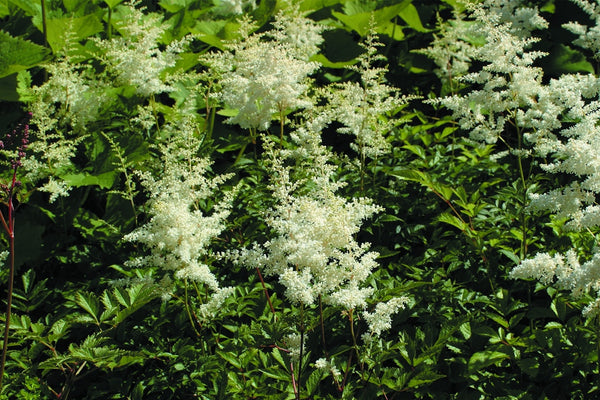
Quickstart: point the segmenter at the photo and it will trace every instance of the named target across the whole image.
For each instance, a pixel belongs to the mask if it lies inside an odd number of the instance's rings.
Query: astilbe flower
[[[558,220],[564,221],[564,229],[573,231],[592,230],[600,226],[600,207],[595,203],[600,190],[600,127],[600,81],[593,75],[567,74],[544,83],[542,70],[533,66],[534,60],[543,54],[527,50],[536,39],[527,35],[533,29],[545,29],[546,23],[529,9],[523,11],[516,7],[500,8],[497,2],[486,2],[484,6],[476,8],[472,15],[476,18],[478,31],[486,41],[475,53],[474,59],[483,62],[482,69],[465,76],[463,81],[482,86],[464,94],[445,98],[439,101],[453,111],[463,129],[469,132],[473,139],[493,143],[504,135],[509,121],[525,140],[523,151],[546,158],[546,163],[541,166],[546,172],[568,174],[573,177],[570,183],[549,192],[531,195],[530,211],[546,210],[555,213]],[[542,252],[529,259],[524,260],[510,273],[513,278],[535,278],[546,284],[556,283],[560,287],[570,290],[575,297],[591,291],[596,292],[596,299],[583,310],[585,315],[594,316],[600,313],[600,251],[595,247],[591,254],[579,255],[574,249],[564,255]],[[600,23],[599,9],[583,1],[578,1],[596,24]],[[596,51],[594,42],[581,40],[577,43]],[[588,261],[579,261],[581,255]]]
[[[404,309],[409,300],[406,296],[392,298],[386,302],[382,302],[377,304],[373,313],[365,311],[362,315],[369,327],[371,335],[380,335],[382,331],[387,330],[391,328],[391,316],[396,313],[401,309]]]
[[[475,49],[473,45],[476,38],[471,37],[472,32],[469,27],[474,23],[471,21],[466,21],[461,13],[455,13],[454,18],[449,21],[443,21],[439,18],[440,32],[435,34],[431,45],[427,48],[415,50],[416,53],[420,53],[425,55],[432,60],[438,66],[433,71],[443,83],[453,91],[457,83],[457,78],[467,74],[471,64]]]
[[[528,50],[539,39],[531,36],[532,30],[548,27],[546,21],[538,15],[536,9],[517,9],[513,6],[497,6],[496,2],[488,1],[472,10],[470,17],[473,21],[468,31],[472,37],[478,37],[485,42],[481,45],[471,44],[471,49],[466,52],[472,60],[482,63],[481,69],[456,78],[458,82],[475,87],[464,94],[458,94],[431,101],[443,105],[453,111],[453,115],[463,130],[467,131],[473,140],[493,144],[502,138],[510,121],[522,130],[533,130],[540,136],[547,134],[560,125],[558,114],[552,109],[555,105],[549,100],[551,96],[542,84],[543,71],[532,64],[546,53]],[[510,18],[515,12],[519,12],[520,18]]]
[[[591,50],[595,59],[600,59],[600,5],[591,3],[585,0],[570,0],[576,4],[585,12],[586,12],[595,24],[590,27],[577,22],[570,22],[562,25],[563,27],[579,37],[572,43],[583,48]]]
[[[367,299],[373,292],[372,288],[363,286],[365,281],[376,266],[377,253],[369,251],[369,244],[358,244],[354,238],[358,232],[363,221],[382,209],[368,199],[358,198],[347,200],[335,193],[343,184],[333,181],[335,167],[327,163],[329,155],[325,148],[317,144],[320,139],[314,134],[304,130],[292,136],[297,139],[301,138],[305,145],[297,166],[287,164],[297,153],[274,149],[273,144],[267,141],[267,150],[270,173],[272,177],[270,188],[276,203],[267,215],[266,221],[274,236],[264,243],[233,253],[234,262],[265,271],[265,275],[277,276],[284,287],[286,297],[295,304],[312,305],[321,295],[324,303],[342,307],[346,309],[365,308]]]
[[[30,145],[30,155],[22,161],[23,165],[23,178],[37,185],[39,190],[50,194],[49,201],[54,202],[57,198],[67,196],[71,187],[60,176],[74,170],[72,159],[75,155],[77,147],[84,136],[76,136],[72,130],[72,126],[84,130],[85,125],[96,112],[105,97],[98,95],[95,105],[89,107],[89,116],[83,116],[86,104],[91,103],[96,90],[90,89],[94,84],[87,75],[77,73],[67,60],[63,60],[47,68],[52,74],[46,83],[28,90],[28,97],[32,100],[27,104],[33,115],[31,122],[36,128],[35,134],[36,140]]]
[[[210,298],[200,306],[199,315],[203,320],[215,314],[225,299],[233,292],[233,288],[221,286],[206,260],[210,255],[210,244],[224,229],[224,222],[229,214],[231,205],[231,193],[214,206],[212,213],[205,213],[199,207],[200,203],[214,196],[219,187],[230,176],[220,175],[210,179],[206,175],[211,163],[205,158],[201,158],[196,155],[200,143],[193,135],[194,126],[190,126],[183,131],[175,132],[175,136],[161,148],[163,167],[157,178],[148,172],[140,174],[144,188],[148,191],[147,213],[150,219],[146,224],[125,236],[126,240],[143,244],[147,247],[149,254],[130,261],[128,265],[135,266],[144,265],[157,267],[173,273],[174,278],[204,285],[211,294]]]
[[[348,67],[360,76],[360,82],[346,82],[330,85],[324,94],[328,101],[326,111],[331,121],[339,122],[343,127],[337,129],[339,133],[352,135],[356,138],[351,147],[363,158],[367,157],[374,158],[386,153],[392,148],[386,139],[386,135],[400,122],[392,117],[413,97],[401,96],[398,89],[386,83],[387,66],[376,67],[377,63],[385,62],[386,58],[377,49],[382,45],[375,34],[370,33],[361,45],[365,51],[357,57],[358,64]]]
[[[252,10],[256,8],[256,0],[218,0],[218,3],[214,10],[215,13],[219,15],[238,15],[242,14],[246,10]]]
[[[173,67],[178,59],[178,55],[182,52],[189,41],[189,37],[174,41],[167,45],[165,49],[161,51],[160,39],[167,29],[162,23],[162,17],[157,14],[145,13],[143,8],[136,8],[137,1],[132,1],[121,7],[123,14],[123,20],[117,21],[115,24],[121,36],[115,37],[109,40],[95,40],[102,52],[98,57],[107,65],[109,74],[116,76],[116,84],[133,86],[138,95],[146,97],[173,90],[164,80],[164,73],[167,68]]]
[[[310,86],[308,76],[317,70],[319,65],[308,60],[322,40],[315,22],[295,14],[281,12],[276,15],[275,28],[272,32],[246,34],[253,27],[247,20],[243,21],[241,31],[242,35],[240,39],[228,44],[225,51],[204,57],[203,61],[220,74],[219,84],[221,89],[216,97],[228,107],[237,110],[237,114],[227,119],[228,123],[237,124],[246,129],[265,130],[269,127],[275,113],[282,117],[284,112],[311,107],[313,102],[305,96]],[[300,37],[299,31],[303,25],[309,34]]]

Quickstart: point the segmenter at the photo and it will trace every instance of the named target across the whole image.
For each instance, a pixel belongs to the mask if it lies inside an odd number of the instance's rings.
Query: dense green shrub
[[[238,0],[38,0],[0,0],[0,172],[2,195],[1,281],[6,289],[0,398],[123,399],[589,399],[598,397],[600,341],[597,227],[600,184],[598,75],[600,7],[582,0],[537,2],[491,0],[466,4],[454,1]]]

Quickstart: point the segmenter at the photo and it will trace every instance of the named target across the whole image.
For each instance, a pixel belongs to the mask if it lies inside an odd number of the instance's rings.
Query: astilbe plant
[[[114,77],[118,85],[128,86],[134,89],[137,95],[148,98],[161,93],[169,92],[173,89],[166,83],[163,75],[168,68],[173,67],[178,59],[178,55],[182,52],[189,41],[189,37],[173,41],[162,50],[160,44],[161,36],[167,31],[159,14],[145,13],[143,8],[136,7],[138,2],[131,2],[122,8],[123,18],[115,23],[117,30],[122,35],[108,40],[97,40],[96,42],[100,49],[99,56],[108,69],[108,74]]]
[[[7,213],[5,217],[4,211],[0,211],[0,221],[8,237],[9,243],[9,270],[6,307],[2,351],[2,356],[0,362],[0,391],[2,386],[8,349],[9,334],[12,306],[13,290],[15,271],[15,217],[17,199],[16,195],[21,183],[17,178],[17,173],[25,156],[25,151],[29,144],[29,120],[32,118],[30,113],[26,120],[10,133],[5,136],[4,140],[0,140],[0,149],[8,153],[11,174],[9,183],[4,183],[0,184],[0,188],[2,191],[2,197],[7,209]]]
[[[313,21],[300,15],[297,9],[277,13],[273,30],[261,33],[250,33],[254,28],[248,19],[242,19],[239,39],[227,44],[225,51],[211,54],[203,58],[204,62],[218,73],[220,90],[214,94],[226,107],[236,110],[236,114],[227,119],[227,123],[236,124],[251,131],[251,139],[255,141],[257,131],[266,130],[275,116],[279,118],[283,128],[286,112],[312,107],[312,101],[306,96],[310,86],[309,76],[318,69],[319,65],[308,59],[318,51],[318,46],[323,40],[320,34],[323,28]]]
[[[94,129],[103,125],[109,125],[113,116],[108,112],[118,106],[119,94],[133,99],[132,121],[143,121],[146,129],[159,128],[156,96],[173,91],[173,83],[189,78],[183,74],[170,77],[166,71],[172,69],[189,42],[191,37],[185,37],[162,47],[161,41],[167,27],[159,14],[146,13],[137,0],[116,6],[120,18],[113,22],[120,35],[112,35],[109,39],[92,38],[93,46],[83,54],[73,32],[66,32],[65,47],[57,52],[57,59],[44,65],[48,75],[46,81],[33,87],[30,73],[24,72],[20,75],[19,95],[34,115],[32,122],[35,126],[37,139],[31,148],[31,156],[23,161],[24,178],[29,182],[37,183],[40,190],[50,193],[50,202],[69,195],[72,185],[69,176],[80,172],[73,162],[88,135],[94,135]]]
[[[357,58],[357,64],[348,67],[358,75],[358,81],[335,83],[326,88],[324,95],[328,102],[325,110],[330,120],[340,123],[339,133],[354,136],[354,141],[351,146],[359,155],[364,169],[364,163],[367,158],[373,159],[389,152],[392,145],[386,140],[386,136],[400,121],[394,116],[407,102],[416,96],[401,96],[397,88],[387,83],[388,66],[384,64],[388,59],[378,50],[383,46],[376,34],[372,32],[360,44],[364,51]]]
[[[541,166],[548,172],[567,174],[574,177],[570,183],[561,188],[542,194],[533,195],[530,207],[534,211],[545,210],[555,213],[557,219],[564,222],[563,230],[567,231],[588,232],[593,233],[600,225],[600,208],[597,204],[597,197],[600,192],[600,132],[598,125],[600,118],[600,84],[597,77],[590,75],[564,75],[557,80],[553,80],[549,85],[557,104],[563,107],[562,113],[571,123],[560,130],[559,135],[544,142],[539,151],[542,155],[550,157],[550,161]],[[514,278],[536,278],[547,284],[555,281],[561,287],[571,290],[572,294],[578,297],[590,292],[595,293],[595,298],[583,310],[584,315],[595,318],[600,312],[600,254],[596,243],[590,254],[581,254],[574,248],[563,255],[544,252],[524,261],[511,272]],[[565,24],[566,28],[577,31],[581,36],[576,43],[593,51],[597,58],[598,50],[590,35],[598,30],[600,16],[598,8],[584,1],[576,1],[584,10],[589,13],[596,25],[589,29],[573,29],[582,26],[577,23]]]
[[[517,1],[505,4],[489,1],[482,6],[475,6],[473,10],[477,32],[486,43],[472,50],[473,59],[484,63],[480,70],[460,77],[460,81],[473,85],[473,90],[436,100],[450,109],[461,127],[475,140],[490,143],[502,140],[517,157],[523,193],[527,191],[527,179],[522,162],[523,157],[542,157],[546,161],[540,166],[545,172],[567,174],[574,177],[567,185],[543,194],[532,194],[522,201],[530,212],[544,210],[554,212],[557,219],[564,222],[563,229],[573,231],[592,230],[600,224],[600,209],[596,204],[596,198],[600,190],[598,147],[600,134],[598,130],[600,84],[594,75],[565,74],[545,82],[542,68],[534,66],[534,61],[546,54],[529,49],[538,39],[529,35],[536,29],[544,29],[548,26],[535,9],[518,7]],[[565,255],[555,254],[550,250],[521,261],[511,272],[512,278],[536,278],[546,285],[557,281],[558,285],[572,291],[573,295],[580,296],[590,291],[597,291],[596,299],[583,310],[586,316],[596,316],[600,309],[600,258],[596,249],[585,256],[588,260],[581,263],[576,250],[570,250]],[[582,37],[577,43],[595,50],[593,41],[587,40],[588,31],[580,28],[580,24],[572,23],[565,26],[580,33]],[[584,2],[579,2],[598,21],[596,8]],[[522,248],[521,256],[526,257],[526,248]]]
[[[202,206],[215,195],[220,185],[230,176],[220,175],[213,178],[207,177],[210,166],[209,159],[198,156],[200,141],[194,134],[195,125],[187,120],[175,130],[169,140],[160,146],[162,165],[158,173],[159,178],[149,172],[139,172],[141,182],[150,197],[145,208],[149,221],[124,237],[128,241],[143,244],[149,254],[138,257],[128,262],[128,266],[158,268],[164,272],[162,280],[157,283],[157,290],[161,290],[165,298],[178,294],[172,278],[185,284],[185,296],[183,300],[193,326],[200,325],[217,313],[223,302],[234,290],[230,287],[222,287],[217,277],[212,273],[210,262],[211,257],[210,248],[211,242],[221,233],[225,226],[224,221],[229,214],[232,200],[230,192],[221,202],[214,205],[211,213],[202,210]],[[201,304],[194,310],[190,307],[188,297],[188,285],[192,286],[197,292]]]
[[[366,198],[347,199],[336,192],[345,184],[336,180],[336,166],[330,162],[334,155],[320,143],[320,122],[307,123],[292,132],[291,137],[296,147],[292,150],[278,149],[272,141],[265,139],[266,162],[270,178],[269,188],[275,204],[265,212],[265,221],[269,231],[269,239],[261,243],[256,243],[250,248],[232,251],[229,256],[235,263],[263,271],[266,277],[274,276],[285,289],[284,296],[300,310],[299,334],[289,335],[286,345],[291,350],[292,359],[299,362],[297,378],[292,374],[294,392],[299,397],[305,334],[304,313],[318,303],[321,316],[321,335],[325,335],[323,324],[323,304],[343,310],[349,321],[354,350],[360,358],[355,326],[360,310],[369,328],[367,337],[380,334],[391,327],[391,316],[407,305],[408,299],[402,296],[377,305],[374,312],[367,311],[376,291],[367,282],[373,270],[378,267],[377,261],[378,253],[371,251],[369,243],[360,243],[355,239],[363,222],[384,209]],[[317,367],[322,369],[326,365],[341,391],[345,385],[338,380],[337,368],[329,361],[318,361]]]

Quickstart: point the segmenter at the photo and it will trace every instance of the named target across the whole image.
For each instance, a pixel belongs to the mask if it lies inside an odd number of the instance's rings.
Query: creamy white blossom
[[[226,122],[239,125],[243,128],[264,130],[268,128],[275,114],[282,118],[283,112],[312,107],[312,102],[307,96],[309,85],[308,77],[320,67],[316,62],[311,62],[307,59],[318,50],[317,46],[321,43],[320,28],[311,20],[298,15],[281,12],[277,14],[273,31],[250,34],[243,32],[240,39],[229,44],[225,52],[216,53],[204,58],[204,62],[220,73],[219,83],[221,90],[215,96],[228,107],[237,110],[237,114],[229,118]],[[242,29],[252,29],[243,22]],[[304,35],[300,33],[303,26],[307,29]]]
[[[511,149],[518,157],[531,156],[544,157],[543,170],[548,173],[560,173],[571,178],[566,184],[547,193],[531,195],[530,211],[546,210],[554,213],[558,221],[564,221],[563,230],[580,231],[600,227],[600,207],[595,203],[600,190],[600,132],[598,127],[600,119],[600,81],[593,75],[565,74],[557,78],[546,79],[541,68],[534,66],[534,61],[544,55],[530,49],[537,39],[533,33],[538,29],[544,29],[547,25],[534,9],[527,9],[515,6],[515,2],[498,1],[486,1],[481,5],[473,6],[470,16],[475,22],[473,26],[485,42],[473,50],[472,59],[481,63],[481,67],[458,79],[473,89],[437,101],[452,110],[460,125],[474,140],[491,143],[501,140],[507,143],[507,135],[516,132],[521,148]],[[541,253],[523,261],[510,274],[515,278],[535,278],[546,284],[554,283],[569,290],[577,297],[591,290],[597,294],[600,289],[598,267],[599,254],[596,249],[591,254],[578,256],[574,249],[564,254]],[[594,32],[600,21],[599,8],[583,0],[578,3],[591,17],[596,26],[588,31],[577,24],[567,26],[582,35],[577,44],[595,51],[597,45],[589,33]],[[597,313],[599,301],[594,301],[584,311],[588,316]]]
[[[325,93],[328,103],[326,111],[331,121],[337,121],[343,126],[338,129],[339,133],[352,135],[356,138],[351,147],[360,154],[361,158],[375,158],[390,151],[391,146],[386,139],[386,135],[400,122],[393,118],[403,105],[413,98],[401,96],[398,89],[387,84],[385,75],[388,71],[387,67],[375,67],[376,64],[387,60],[377,49],[382,45],[374,34],[370,34],[362,45],[365,51],[357,57],[358,63],[349,68],[358,73],[361,82],[347,82],[331,85]]]
[[[144,13],[142,9],[135,7],[136,2],[130,2],[120,8],[124,18],[115,22],[117,29],[121,35],[108,40],[96,40],[97,45],[103,50],[99,57],[108,68],[108,73],[115,76],[117,84],[133,86],[137,94],[146,97],[173,90],[170,86],[165,83],[163,74],[166,69],[174,66],[178,58],[178,54],[182,52],[189,40],[188,36],[178,41],[176,40],[167,45],[165,49],[161,51],[160,40],[167,28],[162,23],[162,17],[156,14]]]
[[[372,335],[380,335],[382,332],[391,328],[391,316],[396,313],[401,309],[404,309],[409,300],[407,297],[402,296],[393,298],[386,302],[381,302],[377,304],[373,313],[365,311],[362,314],[369,327],[369,329]]]
[[[551,256],[546,253],[540,253],[530,259],[523,260],[520,265],[515,268],[511,271],[512,278],[534,278],[539,280],[546,285],[555,282],[559,287],[570,290],[574,296],[579,297],[588,292],[592,291],[596,293],[596,299],[584,309],[584,315],[591,317],[597,315],[599,311],[598,305],[600,304],[600,253],[597,248],[588,261],[581,263],[575,251],[570,249],[565,255],[557,254]]]
[[[304,130],[291,137],[304,139],[304,146],[300,146],[298,151],[275,150],[273,144],[267,141],[267,152],[269,156],[272,195],[276,203],[267,215],[266,221],[274,236],[262,244],[256,244],[251,248],[235,252],[231,255],[236,263],[259,268],[268,276],[277,276],[285,289],[285,296],[292,302],[306,305],[313,304],[321,296],[324,303],[342,307],[348,310],[366,307],[366,300],[373,294],[373,289],[365,285],[365,281],[377,266],[377,253],[369,251],[369,245],[356,243],[355,237],[363,221],[382,209],[365,198],[346,199],[336,193],[342,184],[334,180],[334,166],[328,163],[330,155],[325,147],[318,144],[320,139],[313,131],[312,137]]]
[[[141,173],[142,184],[148,192],[147,212],[150,218],[148,222],[125,236],[126,240],[143,244],[147,247],[149,254],[132,260],[129,264],[133,266],[148,265],[155,266],[167,271],[172,271],[175,279],[199,283],[212,293],[209,299],[200,306],[199,312],[200,318],[206,318],[216,313],[226,297],[232,293],[233,289],[221,287],[218,280],[211,270],[211,266],[204,261],[210,254],[210,243],[224,230],[224,220],[229,215],[231,204],[231,197],[226,195],[224,200],[214,206],[212,213],[205,213],[198,206],[199,202],[215,195],[218,188],[229,177],[224,175],[211,178],[206,177],[210,163],[207,159],[198,157],[196,153],[199,145],[198,139],[194,138],[192,125],[186,130],[183,125],[184,130],[175,132],[175,136],[163,148],[162,162],[163,166],[157,178],[149,173]]]

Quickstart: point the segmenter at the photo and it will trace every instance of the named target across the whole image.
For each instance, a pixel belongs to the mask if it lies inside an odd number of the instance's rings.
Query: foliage
[[[585,399],[597,397],[600,389],[600,343],[597,223],[598,219],[598,6],[582,0],[563,2],[486,1],[469,4],[454,1],[272,0],[134,0],[0,0],[0,171],[2,220],[7,234],[0,239],[0,281],[7,290],[7,313],[0,316],[0,324],[8,329],[0,398],[47,399],[486,399]]]

